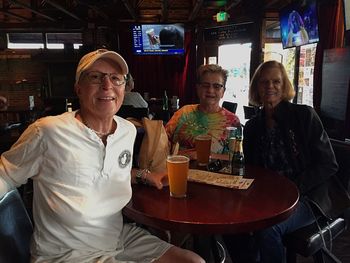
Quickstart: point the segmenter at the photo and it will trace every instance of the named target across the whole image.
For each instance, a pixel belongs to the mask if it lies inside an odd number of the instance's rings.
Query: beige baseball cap
[[[89,68],[95,61],[101,58],[108,58],[112,60],[118,64],[120,66],[121,70],[121,74],[126,75],[128,72],[128,66],[126,62],[121,55],[113,51],[110,51],[106,49],[99,49],[97,50],[89,53],[85,55],[81,58],[77,67],[76,74],[75,83],[78,83],[80,77],[82,73],[83,72]]]

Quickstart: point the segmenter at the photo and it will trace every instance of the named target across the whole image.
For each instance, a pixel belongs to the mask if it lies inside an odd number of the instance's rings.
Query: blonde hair
[[[263,76],[263,72],[265,69],[272,68],[277,68],[281,71],[283,83],[282,92],[282,100],[288,101],[294,98],[295,94],[295,91],[289,79],[286,71],[283,65],[284,64],[282,64],[276,61],[272,60],[271,61],[267,61],[259,65],[254,74],[250,83],[249,94],[249,101],[252,105],[257,106],[262,106],[262,101],[259,95],[258,88],[258,83],[262,76]]]
[[[197,83],[200,83],[204,75],[208,73],[217,73],[222,75],[224,83],[223,84],[225,89],[226,82],[228,77],[228,71],[224,69],[220,66],[216,64],[208,64],[206,65],[201,65],[197,70]]]

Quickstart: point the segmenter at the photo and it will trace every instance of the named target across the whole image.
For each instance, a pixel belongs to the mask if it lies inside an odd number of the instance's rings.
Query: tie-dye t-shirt
[[[178,142],[180,146],[180,149],[189,149],[195,147],[195,137],[201,134],[208,134],[212,136],[212,140],[211,151],[214,153],[222,153],[224,148],[225,132],[225,128],[231,126],[239,127],[240,123],[239,118],[233,113],[223,108],[219,112],[213,113],[204,113],[198,109],[199,104],[185,105],[176,112],[166,125],[166,131],[172,143]]]

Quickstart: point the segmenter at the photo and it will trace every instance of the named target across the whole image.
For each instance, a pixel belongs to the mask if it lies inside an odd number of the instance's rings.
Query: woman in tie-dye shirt
[[[219,103],[224,94],[228,72],[217,65],[212,64],[210,65],[203,65],[199,67],[197,74],[197,83],[196,88],[200,103],[199,104],[187,105],[178,110],[169,121],[166,125],[166,130],[172,143],[178,142],[180,146],[180,149],[187,149],[194,148],[195,136],[202,134],[208,134],[212,136],[212,140],[211,151],[215,153],[223,153],[224,149],[224,141],[226,136],[225,132],[225,128],[231,126],[240,126],[239,118],[233,113],[224,108],[220,107]]]

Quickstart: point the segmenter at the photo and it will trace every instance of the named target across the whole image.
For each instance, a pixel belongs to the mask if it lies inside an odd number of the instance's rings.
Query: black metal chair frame
[[[30,242],[33,230],[33,226],[18,190],[14,189],[4,195],[0,201],[0,262],[13,263],[26,263],[30,262]]]
[[[347,228],[347,219],[343,216],[348,212],[344,210],[344,215],[330,220],[324,217],[318,217],[317,222],[308,226],[304,227],[284,236],[283,241],[287,249],[287,263],[295,263],[296,261],[297,254],[307,257],[313,256],[314,262],[319,263],[332,262],[337,263],[341,262],[332,252],[332,248],[333,240],[343,233]],[[350,168],[349,155],[350,157],[350,144],[335,140],[331,140],[332,145],[338,162],[339,168],[337,175],[346,189],[349,190]]]

